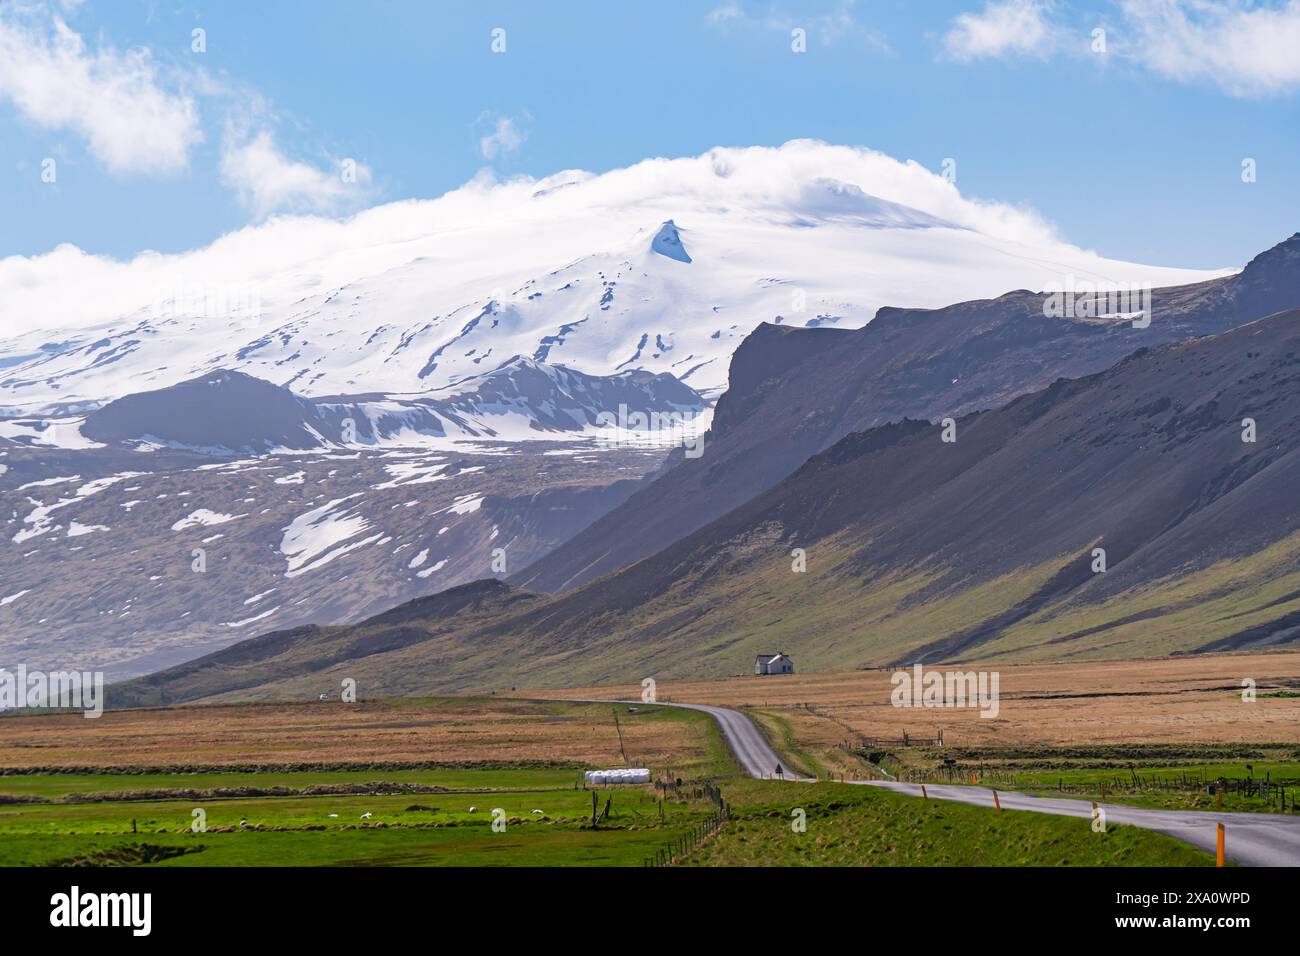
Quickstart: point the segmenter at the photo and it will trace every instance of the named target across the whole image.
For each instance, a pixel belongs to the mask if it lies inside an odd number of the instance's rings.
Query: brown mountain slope
[[[729,388],[719,402],[702,458],[684,459],[585,530],[510,581],[525,588],[557,592],[591,580],[662,549],[776,484],[812,456],[850,433],[907,418],[932,420],[997,406],[1063,378],[1076,378],[1103,370],[1135,350],[1227,330],[1269,314],[1300,305],[1300,237],[1300,232],[1254,259],[1235,277],[1153,292],[1150,328],[1134,328],[1130,318],[1051,318],[1044,315],[1045,295],[1023,291],[935,310],[881,309],[872,323],[857,331],[759,326],[733,356]]]
[[[760,651],[786,650],[805,668],[824,669],[920,660],[1152,655],[1295,641],[1300,605],[1300,510],[1294,490],[1300,477],[1300,311],[1290,311],[1218,336],[1138,352],[1105,372],[1053,386],[957,421],[955,443],[942,441],[942,426],[911,420],[849,435],[772,489],[653,556],[558,598],[494,589],[490,605],[464,612],[434,602],[327,633],[328,645],[287,636],[261,638],[274,653],[237,649],[115,689],[114,704],[225,696],[306,696],[350,675],[369,693],[576,683],[737,673]],[[1254,419],[1257,441],[1243,442],[1243,419]],[[793,549],[804,549],[806,572],[793,570]],[[1106,571],[1094,570],[1095,548],[1105,549]]]

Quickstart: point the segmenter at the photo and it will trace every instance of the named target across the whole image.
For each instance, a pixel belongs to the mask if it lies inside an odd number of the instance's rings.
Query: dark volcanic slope
[[[273,448],[306,449],[320,446],[323,423],[313,404],[287,389],[237,371],[220,370],[164,389],[134,394],[115,400],[87,416],[82,433],[97,442],[114,443],[139,440],[154,440],[186,447],[255,452],[264,452]]]
[[[275,670],[246,644],[184,674],[165,672],[119,690],[118,704],[229,694],[271,697],[311,693],[351,675],[374,693],[550,684],[737,673],[757,652],[781,647],[808,670],[916,660],[1147,655],[1297,641],[1300,625],[1300,311],[1289,311],[1221,335],[1142,351],[1098,375],[1054,384],[996,410],[969,414],[958,422],[956,443],[944,443],[939,425],[911,420],[849,435],[773,488],[652,557],[557,598],[496,591],[501,608],[452,620],[416,606],[396,620],[379,618],[329,633],[353,655],[322,670],[312,641],[275,652]],[[792,570],[794,548],[806,550],[807,571]],[[1258,441],[1243,442],[1243,419],[1254,420]],[[1106,550],[1107,570],[1093,571],[1095,548]]]
[[[308,625],[264,635],[116,688],[114,707],[144,702],[164,704],[189,700],[209,694],[214,670],[221,672],[222,689],[236,693],[289,677],[311,679],[341,666],[358,674],[357,663],[414,645],[425,645],[445,631],[471,626],[534,600],[535,596],[513,590],[503,583],[489,578],[407,602],[356,627],[326,627]],[[377,687],[364,679],[357,688],[360,695],[373,694]],[[332,687],[321,681],[322,692],[339,692],[339,681],[332,681]],[[439,661],[434,657],[429,663],[436,668]]]
[[[627,406],[644,412],[698,414],[706,404],[699,394],[669,374],[633,370],[601,377],[517,356],[491,370],[447,388],[418,395],[345,395],[306,399],[281,386],[235,371],[218,370],[173,386],[119,398],[87,416],[82,431],[86,437],[108,444],[155,443],[216,454],[263,453],[277,449],[304,450],[338,444],[403,443],[415,435],[446,436],[450,425],[455,436],[497,438],[497,429],[527,423],[531,432],[577,432],[600,423],[602,414]]]
[[[273,628],[356,622],[406,600],[527,565],[623,499],[663,458],[655,449],[594,449],[590,443],[522,442],[443,450],[407,448],[315,450],[227,460],[172,450],[8,448],[0,481],[0,666],[105,671],[111,680],[157,670]]]
[[[908,418],[935,420],[1001,404],[1063,378],[1076,378],[1103,370],[1135,350],[1227,330],[1269,314],[1300,305],[1300,233],[1255,258],[1238,276],[1154,292],[1150,328],[1136,329],[1128,318],[1045,318],[1044,295],[1022,291],[936,310],[882,309],[868,326],[856,331],[760,326],[733,355],[729,389],[720,400],[702,458],[684,460],[552,554],[511,580],[521,586],[554,592],[575,586],[658,551],[774,485],[809,458],[849,433]]]

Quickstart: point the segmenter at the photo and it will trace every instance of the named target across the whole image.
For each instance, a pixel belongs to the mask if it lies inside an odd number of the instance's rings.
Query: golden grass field
[[[997,719],[980,718],[978,709],[911,709],[891,706],[893,669],[758,677],[750,675],[710,681],[660,681],[656,688],[658,700],[759,708],[790,723],[799,744],[821,749],[858,736],[897,737],[905,730],[915,736],[932,736],[942,729],[946,746],[1058,746],[1107,744],[1300,742],[1300,697],[1266,697],[1278,691],[1300,692],[1300,651],[1192,656],[1143,660],[998,665],[1000,704]],[[639,684],[525,692],[530,696],[559,696],[575,698],[639,698]],[[1252,704],[1242,701],[1242,679],[1255,679],[1258,697]],[[926,670],[976,670],[985,665],[936,665]]]
[[[0,768],[69,766],[126,767],[257,764],[409,762],[477,763],[482,762],[539,762],[610,766],[623,765],[610,706],[539,702],[502,698],[474,699],[391,699],[378,701],[198,706],[105,712],[99,719],[87,719],[79,714],[41,714],[0,718]],[[648,766],[683,766],[708,759],[713,743],[707,719],[670,710],[629,715],[623,707],[620,720],[626,751]]]
[[[1114,662],[1036,663],[1000,665],[1000,707],[997,719],[982,719],[977,709],[907,709],[891,706],[891,671],[863,671],[658,683],[656,691],[661,702],[694,702],[749,708],[781,750],[833,756],[837,742],[861,737],[932,736],[942,728],[947,746],[972,747],[1187,743],[1300,743],[1300,697],[1268,697],[1270,693],[1300,690],[1300,652],[1269,652]],[[640,699],[639,685],[521,691],[517,697],[385,699],[380,701],[239,704],[111,711],[94,720],[75,714],[38,714],[0,718],[0,768],[69,766],[132,767],[195,765],[409,762],[472,763],[559,763],[614,767],[623,763],[610,705],[577,703],[581,699]],[[716,743],[703,715],[667,709],[631,715],[619,708],[625,748],[638,765],[688,767],[714,759]],[[1243,703],[1240,684],[1246,676],[1256,680],[1258,700]],[[527,698],[569,698],[576,703],[552,703]]]

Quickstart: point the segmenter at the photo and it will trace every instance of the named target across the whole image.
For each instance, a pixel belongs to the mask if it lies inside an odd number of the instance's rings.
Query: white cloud
[[[1300,0],[1266,3],[1196,0],[1123,0],[1122,7],[1126,22],[1133,35],[1124,45],[1125,53],[1161,75],[1183,82],[1211,80],[1233,96],[1260,96],[1290,92],[1300,88]]]
[[[479,145],[480,151],[484,159],[491,161],[497,158],[517,151],[522,143],[525,135],[518,127],[511,117],[496,117],[493,130],[480,138]]]
[[[191,147],[202,140],[195,101],[187,94],[165,90],[159,80],[159,70],[147,47],[122,52],[104,44],[91,53],[82,38],[57,16],[45,20],[40,7],[27,10],[35,16],[22,17],[12,8],[0,11],[0,97],[11,101],[26,118],[46,128],[72,131],[85,139],[92,153],[114,173],[175,173],[187,168]]]
[[[414,391],[450,383],[493,346],[499,357],[532,353],[541,335],[553,335],[601,287],[585,278],[612,268],[627,276],[620,286],[625,319],[590,330],[569,354],[583,371],[616,371],[629,352],[606,336],[633,332],[667,311],[683,321],[681,346],[717,366],[706,388],[725,383],[724,342],[709,335],[721,323],[745,325],[788,309],[793,287],[809,289],[853,324],[867,320],[879,305],[934,306],[1058,282],[1067,274],[1168,285],[1210,279],[1211,273],[1161,269],[1107,260],[1059,241],[1050,225],[1028,210],[970,199],[935,171],[870,150],[801,140],[776,148],[718,148],[690,158],[652,159],[597,175],[575,171],[497,181],[486,168],[469,183],[438,198],[383,204],[343,220],[313,216],[277,216],[184,254],[142,254],[126,262],[90,255],[66,245],[45,256],[0,259],[0,362],[8,367],[0,393],[11,412],[111,398],[147,387],[164,387],[215,367],[237,367],[317,395],[373,390]],[[420,378],[434,343],[459,334],[488,300],[513,299],[495,332],[481,327],[473,353],[444,351],[437,378]],[[667,218],[681,224],[694,261],[688,270],[651,252],[650,241]],[[582,271],[562,294],[557,270]]]
[[[773,5],[769,5],[760,13],[751,13],[737,0],[729,0],[724,4],[709,11],[705,16],[706,23],[724,29],[734,26],[778,31],[787,34],[796,27],[806,30],[810,39],[825,44],[832,44],[842,39],[855,40],[878,52],[887,53],[891,51],[888,41],[882,33],[865,25],[855,14],[856,0],[841,0],[824,13],[788,13]]]
[[[913,161],[902,162],[870,149],[799,140],[777,147],[718,148],[698,156],[649,160],[598,175],[570,170],[539,179],[521,176],[499,182],[486,172],[440,198],[387,203],[366,209],[347,219],[286,215],[235,231],[204,247],[178,254],[143,253],[127,261],[89,254],[68,243],[42,255],[0,258],[0,299],[5,305],[0,338],[37,329],[80,329],[145,310],[183,283],[199,282],[211,289],[255,289],[266,308],[320,291],[319,282],[333,288],[409,261],[422,242],[454,258],[472,233],[491,247],[520,230],[547,236],[538,266],[615,242],[630,221],[656,224],[693,210],[782,222],[818,213],[809,203],[826,202],[828,184],[851,184],[870,196],[909,206],[996,240],[1062,249],[1051,226],[1030,210],[964,197],[950,181]],[[325,173],[284,159],[268,137],[253,137],[232,152],[231,165],[247,178],[251,202],[266,206],[279,197],[335,196],[344,185]],[[556,245],[556,236],[572,235],[572,247]],[[454,248],[443,252],[442,237],[454,237]]]
[[[943,39],[945,50],[953,59],[964,62],[986,58],[1003,58],[1015,55],[1048,56],[1055,46],[1056,30],[1048,18],[1048,4],[1039,0],[989,0],[980,13],[965,13],[956,17]]]
[[[708,12],[706,16],[706,21],[712,24],[720,24],[729,21],[743,19],[745,15],[743,10],[737,2],[730,2]]]
[[[269,131],[263,130],[249,137],[228,129],[219,170],[224,184],[238,191],[241,199],[259,219],[277,211],[334,211],[346,202],[365,198],[362,191],[372,178],[368,166],[355,162],[347,168],[355,176],[351,183],[345,177],[345,160],[331,169],[321,169],[306,163],[290,159],[283,154]]]
[[[0,7],[0,99],[10,99],[24,116],[45,128],[74,131],[85,139],[90,150],[113,173],[171,174],[187,170],[192,147],[204,139],[199,120],[198,100],[228,117],[219,170],[221,182],[235,191],[257,219],[281,210],[333,213],[348,204],[370,199],[371,170],[359,162],[350,167],[351,182],[344,179],[341,162],[325,169],[286,157],[267,128],[276,121],[269,104],[256,90],[193,66],[175,72],[169,85],[147,47],[122,51],[103,43],[90,52],[84,39],[41,2],[25,6]],[[77,0],[61,0],[65,10],[75,8]]]
[[[1116,0],[1122,14],[1122,25],[1109,31],[1110,50],[1115,55],[1176,82],[1213,82],[1230,95],[1242,97],[1265,96],[1293,92],[1300,88],[1300,0]],[[945,53],[959,61],[1018,56],[1044,57],[1069,48],[1067,30],[1053,19],[1055,0],[989,0],[980,12],[959,14],[943,37]],[[1074,55],[1083,55],[1092,24],[1079,23]]]

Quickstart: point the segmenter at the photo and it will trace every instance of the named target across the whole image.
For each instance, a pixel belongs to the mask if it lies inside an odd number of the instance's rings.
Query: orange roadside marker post
[[[921,788],[923,799],[928,799],[928,794],[926,788],[922,783]]]
[[[976,786],[977,782],[977,776],[975,772],[971,772],[971,784]]]
[[[1219,810],[1223,809],[1224,801],[1224,791],[1220,788],[1217,794],[1217,806]]]
[[[1217,824],[1216,855],[1216,867],[1226,867],[1225,852],[1225,827],[1223,823]]]
[[[995,788],[992,792],[996,808],[1000,811],[1002,810],[998,793]]]

